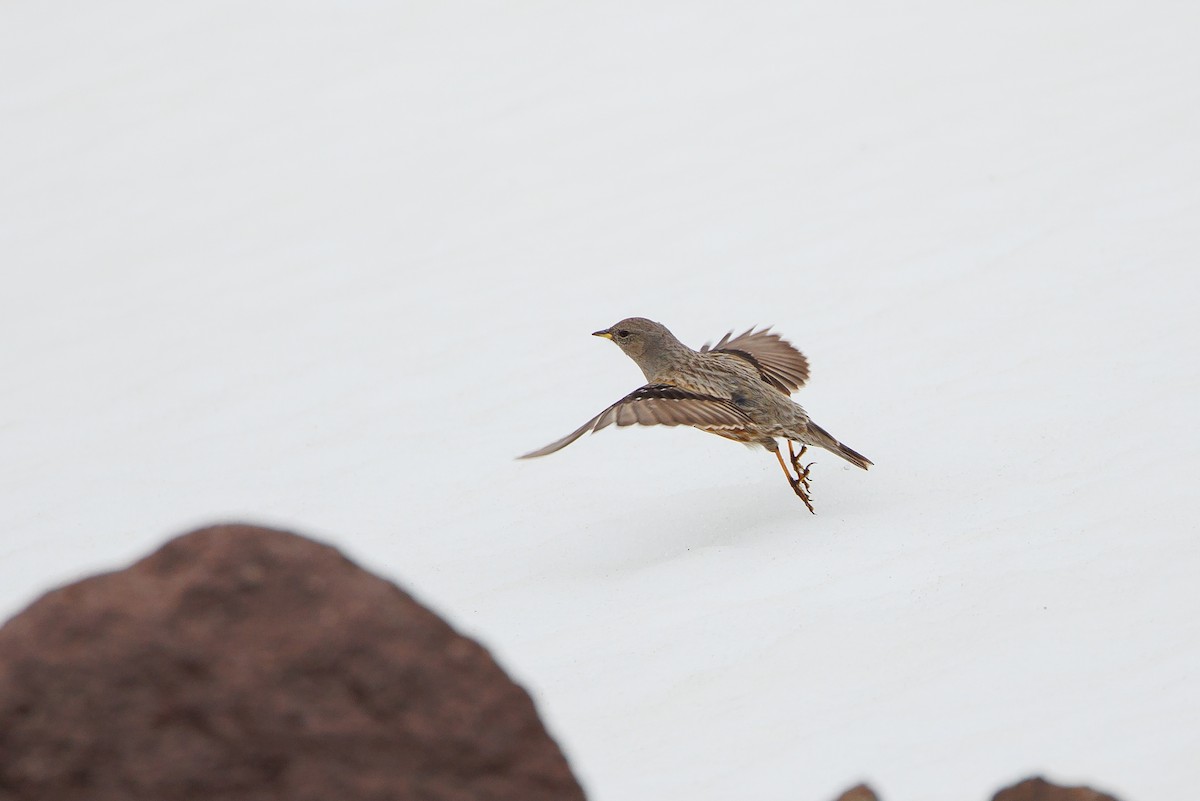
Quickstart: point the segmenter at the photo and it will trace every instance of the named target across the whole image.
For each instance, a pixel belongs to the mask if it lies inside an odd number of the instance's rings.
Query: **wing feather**
[[[562,449],[590,431],[596,432],[614,423],[619,426],[640,425],[658,425],[669,426],[688,425],[708,429],[738,429],[744,427],[750,420],[746,413],[727,400],[689,391],[665,384],[648,384],[636,390],[606,409],[570,434],[542,448],[519,457],[523,459],[544,456]]]
[[[807,382],[809,375],[809,362],[800,351],[777,334],[771,333],[769,327],[756,332],[753,327],[734,338],[732,331],[723,336],[715,346],[704,345],[700,352],[724,352],[743,358],[758,369],[763,380],[786,394],[794,393]]]
[[[633,408],[633,404],[621,404],[616,407],[615,412],[615,423],[619,426],[627,426],[638,422],[638,416]]]

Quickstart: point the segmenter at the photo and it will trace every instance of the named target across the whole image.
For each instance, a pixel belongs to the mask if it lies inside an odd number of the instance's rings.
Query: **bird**
[[[697,351],[681,343],[665,325],[642,317],[630,317],[592,335],[612,341],[640,367],[647,383],[614,403],[568,435],[544,447],[517,457],[523,459],[542,457],[561,450],[589,432],[596,432],[610,425],[685,425],[774,453],[790,485],[811,513],[815,513],[810,494],[811,463],[800,464],[809,447],[824,448],[865,471],[874,463],[839,441],[811,420],[805,410],[789,396],[805,385],[809,377],[809,362],[801,352],[768,327],[756,331],[754,327],[735,337],[731,330],[714,345],[706,344]],[[785,462],[777,439],[786,441],[793,476]]]

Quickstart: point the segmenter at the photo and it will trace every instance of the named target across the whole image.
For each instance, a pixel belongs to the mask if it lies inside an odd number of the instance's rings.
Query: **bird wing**
[[[542,448],[519,457],[523,459],[544,456],[562,449],[589,431],[596,432],[614,423],[619,426],[640,425],[662,425],[667,426],[688,425],[708,430],[743,429],[751,419],[744,412],[728,400],[689,391],[665,384],[648,384],[634,391],[609,407],[567,436]]]
[[[797,349],[778,335],[769,331],[769,327],[756,332],[753,327],[737,337],[732,337],[732,331],[726,334],[715,346],[703,345],[701,352],[722,352],[732,354],[749,361],[759,372],[763,380],[786,394],[791,394],[805,384],[809,376],[809,366],[807,358]]]

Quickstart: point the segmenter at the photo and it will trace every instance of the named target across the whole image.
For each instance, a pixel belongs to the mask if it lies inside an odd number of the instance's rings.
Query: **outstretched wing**
[[[669,426],[686,425],[714,431],[745,428],[750,418],[740,409],[728,400],[692,392],[665,384],[648,384],[636,390],[609,407],[575,431],[563,438],[540,449],[519,457],[523,459],[544,456],[562,449],[589,431],[596,432],[614,423],[619,426],[640,425],[660,425]]]
[[[724,352],[738,356],[748,361],[758,369],[763,380],[786,394],[791,394],[805,384],[809,376],[808,360],[803,354],[777,334],[769,332],[769,327],[756,332],[752,328],[731,340],[732,332],[727,333],[715,346],[704,345],[700,352]]]

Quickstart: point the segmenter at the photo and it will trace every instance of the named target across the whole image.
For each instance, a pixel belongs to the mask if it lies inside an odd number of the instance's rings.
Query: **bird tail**
[[[873,464],[869,459],[840,442],[822,428],[810,421],[807,425],[808,440],[813,444],[817,445],[838,455],[858,467],[865,470]]]

